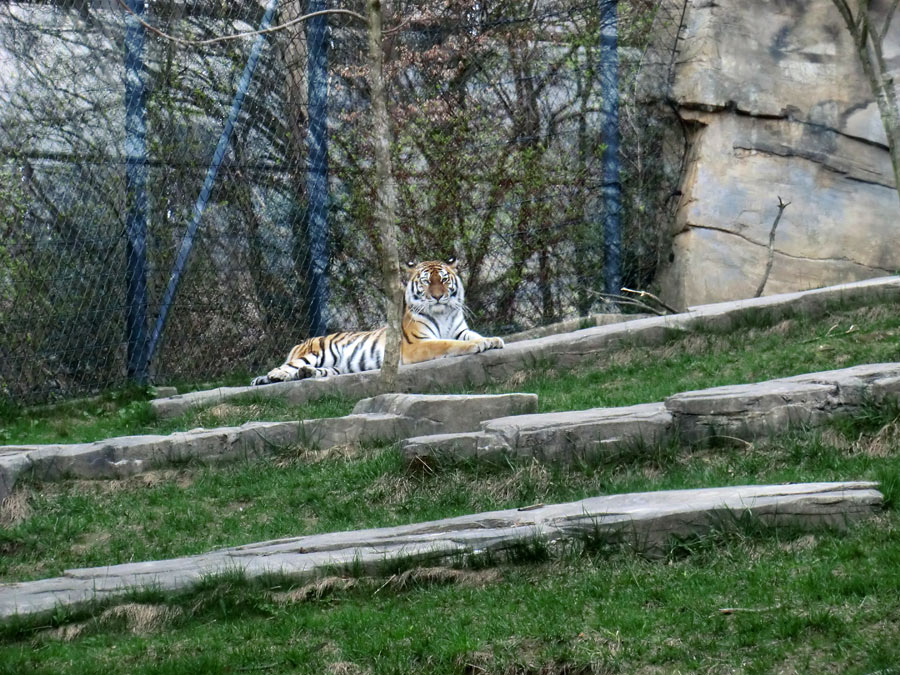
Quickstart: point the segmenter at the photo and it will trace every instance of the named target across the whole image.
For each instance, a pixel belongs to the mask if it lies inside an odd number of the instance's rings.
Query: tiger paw
[[[491,337],[489,338],[482,338],[477,341],[477,352],[480,352],[491,349],[498,349],[503,348],[504,344],[502,339],[497,337]]]
[[[301,379],[314,378],[319,377],[319,373],[315,367],[307,365],[304,365],[299,368],[296,374],[295,379]]]

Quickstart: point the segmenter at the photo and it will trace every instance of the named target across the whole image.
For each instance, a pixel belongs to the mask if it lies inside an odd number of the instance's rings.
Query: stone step
[[[0,446],[0,501],[6,497],[21,477],[28,476],[39,481],[53,481],[72,477],[92,479],[103,478],[119,478],[190,459],[196,459],[209,462],[255,456],[271,452],[272,447],[282,447],[297,442],[299,422],[249,422],[239,427],[224,427],[210,430],[200,429],[163,435],[144,435],[119,437],[90,443],[43,445]]]
[[[900,298],[900,277],[885,277],[801,292],[789,293],[695,307],[681,314],[648,318],[601,326],[509,344],[503,350],[492,350],[464,357],[448,358],[400,367],[396,382],[397,391],[423,393],[504,381],[519,371],[533,371],[538,363],[552,363],[557,367],[571,367],[596,360],[600,354],[614,351],[623,342],[647,345],[662,344],[673,331],[685,331],[700,328],[726,329],[750,315],[765,312],[774,318],[799,314],[810,316],[820,315],[832,302],[859,303],[874,299]],[[226,387],[157,399],[151,402],[152,409],[162,418],[177,416],[191,408],[213,405],[232,398],[249,394],[283,399],[296,404],[302,404],[326,395],[342,395],[354,398],[377,395],[379,371],[368,371],[320,379],[311,379],[254,387]]]
[[[750,384],[725,386],[676,394],[662,402],[619,408],[598,408],[574,412],[536,414],[485,421],[478,432],[412,437],[403,442],[402,449],[408,459],[492,459],[501,456],[565,462],[614,459],[619,454],[674,438],[680,441],[702,441],[717,436],[729,436],[749,440],[784,431],[795,425],[817,426],[837,415],[853,414],[867,400],[900,396],[900,363],[881,363],[802,375]]]
[[[512,393],[493,395],[429,395],[389,394],[359,401],[349,417],[283,422],[250,422],[238,427],[195,430],[164,435],[130,436],[80,444],[0,446],[0,501],[7,496],[19,478],[28,475],[39,481],[58,480],[70,477],[93,479],[102,478],[119,478],[190,459],[208,462],[270,454],[274,449],[296,444],[325,447],[364,442],[395,442],[414,435],[479,429],[480,422],[495,417],[534,412],[537,408],[537,395]]]
[[[287,574],[301,581],[347,566],[378,574],[386,563],[404,561],[432,564],[478,553],[498,554],[518,544],[538,542],[548,543],[584,538],[628,546],[649,557],[664,554],[673,538],[683,538],[733,526],[749,515],[768,525],[807,529],[829,526],[840,528],[878,511],[884,499],[873,482],[836,482],[678,490],[601,496],[563,504],[531,506],[401,526],[295,537],[216,550],[209,553],[166,560],[68,570],[60,577],[28,582],[0,584],[0,619],[39,614],[96,600],[112,600],[139,589],[187,590],[209,575],[238,571],[251,578],[267,574]]]

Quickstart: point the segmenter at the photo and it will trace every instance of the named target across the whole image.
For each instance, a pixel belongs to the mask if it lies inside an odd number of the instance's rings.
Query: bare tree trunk
[[[876,16],[877,12],[871,7],[869,0],[858,0],[854,17],[852,0],[833,0],[834,4],[844,19],[854,43],[861,65],[872,89],[882,120],[886,134],[895,180],[895,187],[900,198],[900,106],[894,81],[885,58],[883,49],[885,39],[890,31],[892,22],[898,10],[898,2],[891,2],[887,8],[884,16]],[[882,21],[881,30],[878,25],[878,20]]]
[[[381,0],[368,0],[369,30],[369,81],[372,101],[374,142],[376,166],[376,221],[380,235],[382,280],[385,294],[389,302],[387,314],[387,330],[385,338],[385,353],[381,371],[381,387],[385,392],[393,389],[400,358],[401,325],[403,310],[403,294],[399,271],[399,258],[396,227],[397,191],[392,169],[390,151],[391,139],[387,108],[386,91],[383,76],[382,23]]]

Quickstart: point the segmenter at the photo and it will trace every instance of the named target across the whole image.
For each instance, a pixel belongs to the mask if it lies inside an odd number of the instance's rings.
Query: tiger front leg
[[[251,386],[257,386],[276,383],[325,376],[318,373],[319,369],[304,363],[300,364],[295,364],[288,362],[270,371],[265,375],[254,378],[251,382]]]
[[[479,353],[488,349],[502,348],[504,342],[499,338],[480,338],[469,340],[430,339],[410,344],[404,344],[402,352],[402,362],[407,365],[445,357]]]

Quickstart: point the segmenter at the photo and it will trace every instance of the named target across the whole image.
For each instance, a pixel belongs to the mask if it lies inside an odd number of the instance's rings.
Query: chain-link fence
[[[323,14],[272,32],[197,45],[167,39],[202,41],[284,24],[315,10],[342,8],[365,14],[364,3],[314,0],[239,2],[208,0],[49,0],[0,4],[0,397],[26,402],[85,393],[133,379],[210,381],[237,373],[259,373],[273,366],[300,338],[333,330],[377,327],[385,320],[373,212],[375,189],[364,24],[349,14]],[[684,2],[655,1],[422,0],[385,4],[385,52],[400,212],[401,254],[412,260],[458,256],[475,330],[496,335],[598,310],[603,305],[603,269],[612,240],[603,225],[611,200],[621,199],[621,280],[634,288],[649,285],[660,257],[678,163],[660,161],[677,135],[661,113]],[[609,52],[609,7],[618,4],[617,45]],[[619,150],[603,127],[617,113],[621,135]],[[611,178],[603,157],[619,157],[618,172]]]

